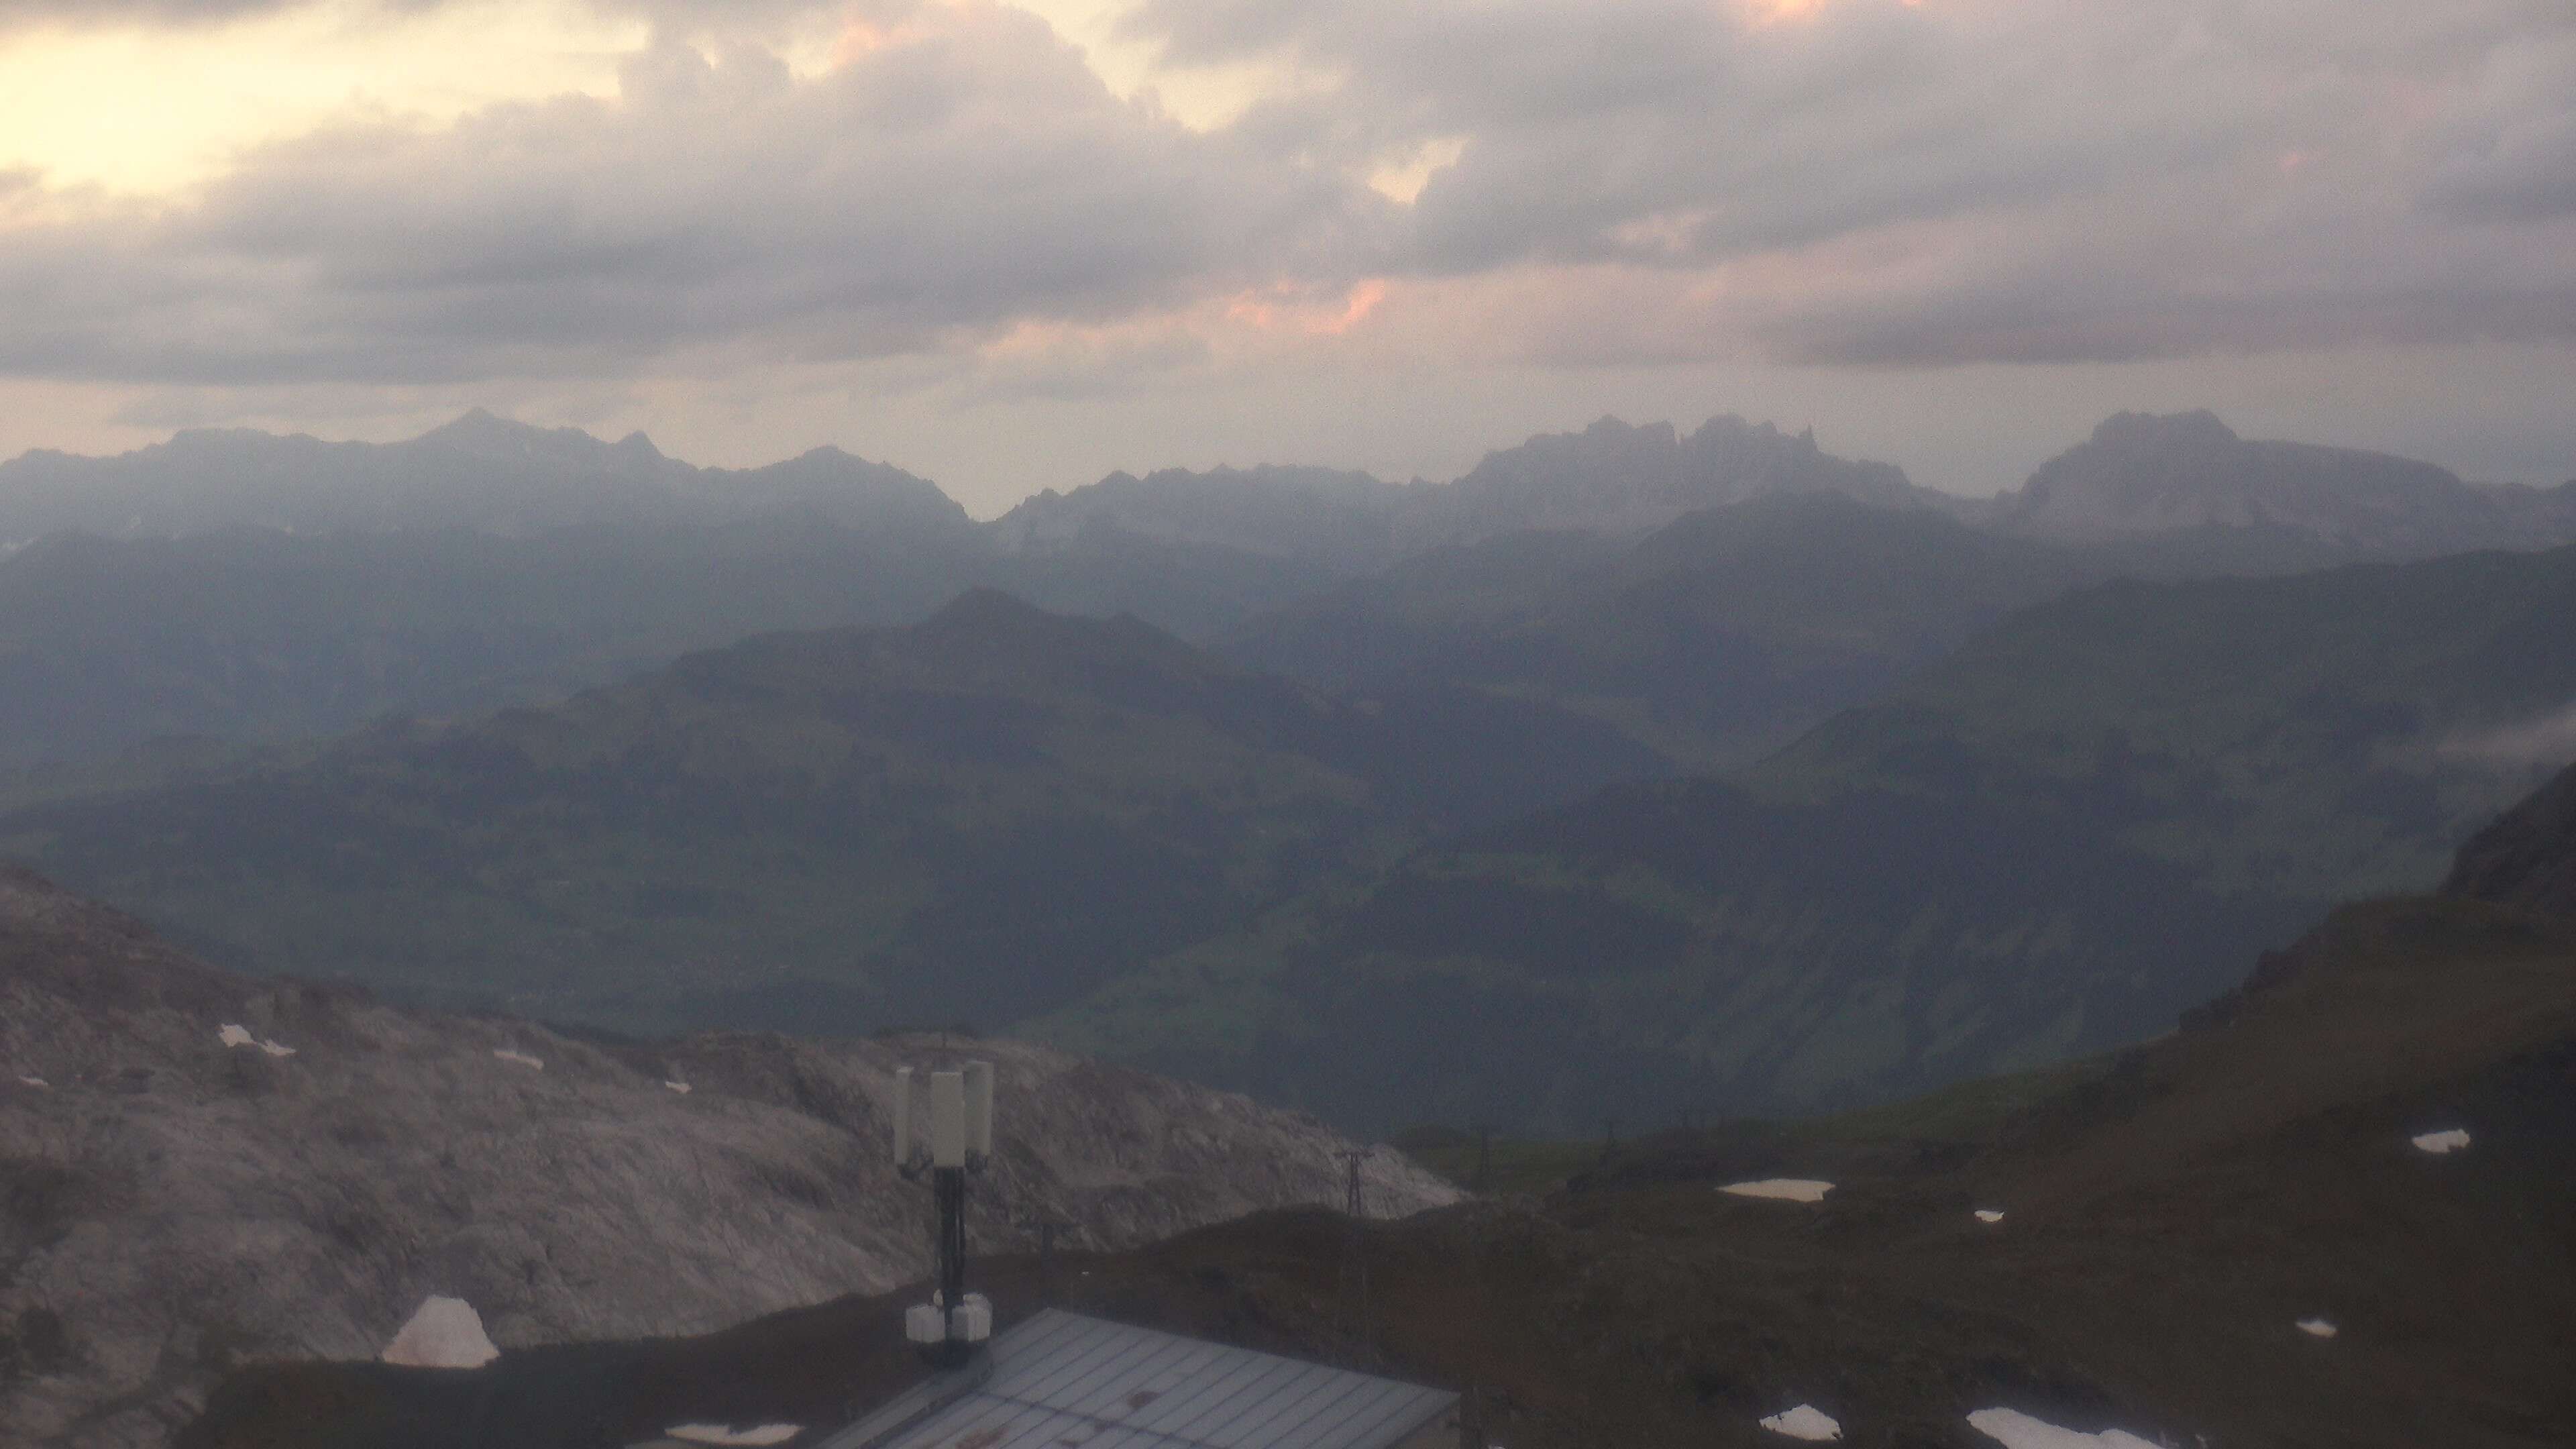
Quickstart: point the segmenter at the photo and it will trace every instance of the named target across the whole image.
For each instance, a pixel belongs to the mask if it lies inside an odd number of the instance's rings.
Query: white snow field
[[[382,1353],[382,1362],[399,1366],[451,1369],[477,1369],[498,1357],[500,1352],[487,1336],[479,1314],[462,1299],[434,1295],[425,1300]]]
[[[2420,1151],[2435,1155],[2443,1155],[2470,1146],[2470,1134],[2464,1129],[2448,1129],[2419,1135],[2412,1138],[2412,1145]]]
[[[763,1446],[780,1444],[802,1432],[802,1426],[793,1424],[771,1424],[739,1429],[726,1425],[702,1423],[688,1423],[667,1428],[664,1432],[668,1438],[716,1446]]]
[[[219,1026],[218,1036],[221,1043],[228,1048],[255,1046],[269,1056],[281,1058],[294,1055],[296,1050],[273,1041],[255,1038],[246,1028],[236,1023],[226,1023]]]
[[[2152,1442],[2114,1428],[2093,1435],[2059,1427],[2014,1410],[1998,1408],[1976,1411],[1968,1416],[1969,1425],[2009,1449],[2158,1449]]]
[[[540,1071],[544,1070],[544,1061],[538,1057],[507,1048],[494,1048],[493,1055],[498,1059],[526,1066]]]
[[[1746,1197],[1813,1203],[1821,1200],[1834,1186],[1831,1182],[1800,1179],[1766,1179],[1727,1185],[1719,1190],[1729,1194]]]
[[[1782,1413],[1763,1418],[1758,1422],[1764,1429],[1793,1438],[1810,1441],[1830,1441],[1842,1438],[1839,1422],[1809,1405],[1802,1404]]]

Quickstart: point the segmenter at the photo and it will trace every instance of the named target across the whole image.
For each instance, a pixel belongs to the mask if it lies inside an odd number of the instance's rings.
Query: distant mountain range
[[[36,451],[0,465],[0,541],[16,544],[71,530],[111,537],[169,538],[241,527],[309,533],[457,528],[512,537],[577,526],[724,523],[786,511],[847,527],[962,533],[972,526],[964,511],[927,480],[829,448],[752,470],[703,469],[667,458],[640,431],[612,444],[570,428],[542,429],[501,419],[479,409],[407,442],[377,445],[237,430],[186,430],[166,443],[105,459]]]
[[[1279,467],[1199,473],[1168,469],[1140,478],[1123,472],[1065,494],[1050,489],[1018,505],[994,525],[1007,547],[1024,550],[1072,549],[1116,535],[1230,548],[1258,555],[1301,560],[1329,574],[1372,574],[1407,555],[1531,531],[1595,533],[1621,539],[1645,535],[1690,513],[1780,495],[1834,495],[1888,508],[1941,511],[1961,508],[1958,499],[1914,486],[1893,465],[1850,462],[1820,451],[1811,432],[1794,437],[1732,416],[1713,419],[1686,438],[1664,423],[1635,427],[1605,416],[1579,434],[1543,435],[1488,456],[1454,483],[1394,485],[1360,473]]]
[[[23,545],[0,560],[0,766],[98,758],[160,736],[276,741],[336,732],[384,714],[454,714],[540,701],[761,631],[910,623],[972,586],[1000,587],[1051,609],[1137,617],[1261,667],[1334,687],[1404,676],[1543,698],[1611,722],[1675,762],[1736,764],[1918,667],[2003,612],[2106,577],[2281,572],[2475,545],[2538,547],[2576,534],[2576,490],[2477,489],[2425,465],[2325,449],[2237,442],[2211,418],[2120,419],[1997,504],[1974,505],[1910,485],[1896,468],[1833,458],[1808,437],[1720,417],[1690,435],[1608,421],[1495,453],[1455,483],[1390,485],[1360,474],[1289,468],[1115,476],[977,525],[927,481],[828,449],[760,470],[700,470],[664,457],[639,435],[614,443],[472,414],[410,442],[382,446],[199,431],[114,459],[32,454],[0,466],[0,536]]]

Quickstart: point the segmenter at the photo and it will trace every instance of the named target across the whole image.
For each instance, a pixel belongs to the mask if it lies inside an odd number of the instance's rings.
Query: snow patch
[[[544,1069],[544,1062],[540,1058],[508,1048],[495,1048],[492,1053],[496,1058],[526,1066],[540,1071]]]
[[[2062,1428],[2013,1410],[1999,1408],[1976,1411],[1968,1416],[1969,1425],[2009,1449],[2157,1449],[2150,1441],[2114,1428],[2093,1435]]]
[[[663,1085],[670,1091],[684,1095],[688,1094],[693,1090],[691,1085],[685,1082],[677,1080],[664,1080]]]
[[[780,1423],[735,1430],[726,1424],[688,1423],[667,1428],[664,1432],[668,1438],[703,1444],[723,1446],[763,1446],[780,1444],[802,1432],[802,1425]]]
[[[451,1369],[478,1369],[500,1355],[488,1337],[478,1313],[463,1299],[432,1295],[425,1300],[382,1353],[382,1362],[399,1366]]]
[[[1979,1221],[1990,1225],[2002,1222],[2005,1216],[2004,1212],[1997,1210],[1986,1210],[1982,1209],[1976,1211],[1974,1215]]]
[[[2315,1337],[2330,1339],[2338,1335],[2339,1329],[2334,1323],[2321,1317],[2312,1317],[2298,1321],[2296,1326],[2303,1332]]]
[[[2448,1129],[2414,1136],[2411,1140],[2414,1147],[2423,1152],[2434,1155],[2443,1155],[2470,1145],[2470,1134],[2464,1129]]]
[[[219,1028],[219,1040],[227,1049],[254,1045],[271,1057],[283,1057],[295,1055],[296,1049],[284,1046],[274,1041],[255,1038],[248,1029],[238,1023],[224,1023]]]
[[[1720,1191],[1737,1196],[1813,1203],[1821,1200],[1834,1186],[1831,1182],[1799,1179],[1768,1179],[1725,1185]]]
[[[49,1089],[49,1083],[40,1076],[22,1074],[16,1079],[23,1085],[33,1089],[42,1090]]]
[[[1793,1438],[1811,1441],[1828,1441],[1841,1439],[1841,1428],[1836,1420],[1809,1405],[1802,1404],[1782,1413],[1762,1418],[1759,1422],[1762,1428]]]

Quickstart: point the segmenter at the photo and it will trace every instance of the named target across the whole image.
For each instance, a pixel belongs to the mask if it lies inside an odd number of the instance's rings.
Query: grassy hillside
[[[2289,579],[2109,585],[2016,615],[1878,703],[1845,713],[1735,779],[1638,786],[1418,851],[1369,884],[1289,904],[1248,929],[1169,957],[1033,1027],[1049,1038],[1227,1082],[1380,1130],[1421,1120],[1587,1135],[1603,1121],[1853,1108],[1966,1077],[2025,1068],[2151,1035],[2346,896],[2429,886],[2469,829],[2532,784],[2576,687],[2576,550],[2355,568]]]
[[[1227,666],[1135,620],[1071,620],[989,592],[970,594],[913,629],[764,636],[562,704],[454,726],[397,725],[120,792],[61,797],[0,815],[0,845],[228,963],[303,975],[356,978],[405,995],[648,1030],[695,1024],[790,1024],[816,1032],[1001,1019],[1056,1006],[1135,963],[1221,930],[1320,877],[1390,858],[1434,829],[1498,820],[1656,765],[1600,727],[1533,706],[1425,689],[1346,700]]]

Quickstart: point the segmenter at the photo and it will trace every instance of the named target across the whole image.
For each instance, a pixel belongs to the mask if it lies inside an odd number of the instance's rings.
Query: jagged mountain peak
[[[2576,538],[2576,510],[2567,500],[2539,490],[2474,487],[2437,465],[2370,451],[2241,437],[2214,413],[2201,410],[2167,415],[2124,412],[2104,420],[2089,439],[2043,464],[2020,489],[1997,498],[1989,521],[2007,531],[2066,541],[2093,542],[2211,531],[2256,531],[2323,544],[2347,557],[2418,557],[2483,548],[2532,548]]]

